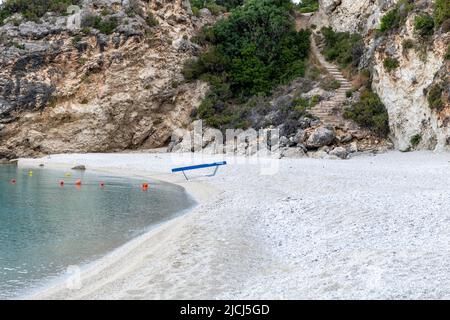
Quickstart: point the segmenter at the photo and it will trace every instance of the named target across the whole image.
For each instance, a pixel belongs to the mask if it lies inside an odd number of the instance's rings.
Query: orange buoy
[[[63,187],[65,183],[62,179],[59,183],[60,186]]]
[[[100,187],[103,188],[105,187],[105,183],[104,182],[100,182]]]
[[[143,183],[142,185],[142,189],[145,191],[147,191],[149,187],[149,184],[147,183]]]
[[[77,186],[81,186],[82,184],[81,180],[76,180],[75,185]]]

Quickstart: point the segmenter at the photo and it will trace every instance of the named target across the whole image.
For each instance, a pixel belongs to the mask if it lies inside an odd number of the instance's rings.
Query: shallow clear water
[[[0,166],[0,298],[4,299],[23,295],[65,273],[69,266],[85,264],[101,257],[157,224],[170,219],[193,206],[194,202],[181,187],[160,182],[150,181],[149,191],[143,191],[140,187],[144,180],[124,178],[86,173],[72,172],[72,177],[66,177],[65,172],[45,169],[33,169],[33,174],[29,177],[29,170],[10,166]],[[75,187],[75,179],[81,179],[83,184],[80,189]],[[60,179],[65,181],[64,188],[59,185]],[[11,179],[17,179],[16,185],[11,183]],[[105,188],[99,186],[104,180]]]

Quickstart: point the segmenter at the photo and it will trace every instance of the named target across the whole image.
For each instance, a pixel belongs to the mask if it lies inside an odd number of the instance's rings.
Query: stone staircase
[[[336,90],[336,95],[325,101],[320,102],[309,111],[314,116],[320,119],[323,124],[335,127],[345,128],[350,123],[344,119],[342,113],[343,112],[342,108],[343,104],[346,100],[346,92],[352,89],[352,85],[343,75],[336,66],[326,61],[321,52],[324,46],[324,43],[316,43],[315,35],[311,35],[311,46],[312,52],[319,62],[334,79],[340,83],[340,88]]]

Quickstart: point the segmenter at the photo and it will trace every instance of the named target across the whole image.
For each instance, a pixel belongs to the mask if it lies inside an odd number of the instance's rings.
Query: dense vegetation
[[[0,5],[0,25],[2,25],[5,19],[17,13],[21,13],[24,18],[28,20],[36,21],[46,13],[49,12],[56,12],[60,14],[65,14],[68,6],[78,4],[82,1],[78,0],[5,0],[3,4]]]
[[[440,26],[442,24],[447,20],[450,19],[450,1],[448,0],[435,0],[434,17],[434,21],[436,25],[436,26]]]
[[[197,37],[197,42],[209,44],[209,49],[197,59],[186,62],[184,70],[185,78],[189,80],[200,78],[209,82],[211,87],[210,91],[198,110],[198,116],[206,121],[209,126],[222,127],[229,125],[245,126],[242,122],[248,109],[242,108],[238,111],[236,105],[244,105],[251,96],[265,95],[270,93],[277,85],[286,83],[297,77],[304,75],[305,67],[304,61],[309,52],[309,31],[296,32],[291,15],[293,5],[290,0],[247,0],[243,6],[236,7],[228,19],[220,20],[214,27],[204,30],[204,34]]]
[[[314,12],[319,10],[319,1],[317,0],[303,0],[303,1],[296,5],[299,12],[303,13],[307,13]]]
[[[434,33],[434,29],[444,25],[444,32],[447,32],[450,25],[450,0],[435,0],[434,3],[433,17],[426,13],[422,13],[416,17],[414,23],[416,34],[422,37],[426,37],[430,36]],[[386,32],[397,29],[404,25],[409,13],[414,9],[414,1],[410,0],[400,0],[394,8],[389,11],[381,18],[380,31],[382,32]]]
[[[346,32],[336,32],[329,28],[322,28],[321,32],[324,38],[325,44],[323,54],[328,61],[335,62],[343,68],[349,67],[354,68],[358,66],[364,50],[364,45],[362,37],[358,34],[353,34]]]
[[[390,72],[398,68],[399,66],[399,62],[397,59],[390,57],[386,57],[383,62],[383,65],[385,69],[389,72]]]
[[[444,106],[444,103],[442,98],[442,94],[444,90],[443,85],[441,84],[434,84],[430,89],[427,97],[429,104],[430,108],[439,111],[441,111]]]
[[[416,134],[412,136],[410,140],[410,143],[413,148],[417,147],[422,140],[422,136],[420,134]]]
[[[414,1],[406,0],[400,0],[394,8],[389,11],[382,17],[380,27],[380,32],[386,32],[392,30],[397,29],[402,26],[405,22],[407,18],[408,14],[414,7]]]
[[[434,31],[435,23],[433,19],[433,17],[428,14],[425,14],[427,13],[416,16],[414,22],[414,27],[415,33],[421,37],[428,37],[432,35],[433,35]]]
[[[389,132],[389,117],[386,108],[380,99],[378,95],[369,89],[363,90],[363,92],[359,101],[355,103],[344,111],[344,117],[353,120],[361,126],[371,130],[382,137],[386,137]]]

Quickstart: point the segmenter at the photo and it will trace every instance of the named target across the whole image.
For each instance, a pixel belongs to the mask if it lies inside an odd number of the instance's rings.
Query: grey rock
[[[212,14],[210,10],[206,8],[203,8],[199,10],[199,13],[200,17],[205,18],[209,18],[213,15]]]
[[[141,36],[144,34],[143,31],[140,31],[138,26],[131,24],[126,25],[122,24],[116,28],[116,32],[122,34],[127,38],[135,36]]]
[[[283,147],[288,146],[289,142],[289,139],[287,137],[283,136],[282,136],[279,141],[281,147]]]
[[[299,127],[302,129],[306,129],[311,127],[311,120],[306,118],[299,121]]]
[[[314,152],[308,152],[308,156],[311,158],[318,159],[323,159],[328,157],[328,153],[324,151],[316,151]]]
[[[308,151],[306,146],[303,144],[299,144],[296,146],[300,148],[306,153]]]
[[[296,134],[293,138],[293,142],[296,144],[301,144],[305,142],[307,138],[306,132],[302,129],[299,129]]]
[[[356,142],[354,142],[350,144],[347,148],[348,153],[354,153],[358,152],[358,147]]]
[[[281,158],[302,158],[306,156],[306,155],[305,151],[301,148],[297,147],[289,147],[281,149]]]
[[[87,168],[83,165],[78,165],[72,168],[72,170],[74,170],[85,171],[86,169]]]
[[[352,134],[351,133],[348,133],[344,134],[345,135],[339,137],[339,141],[343,143],[345,143],[350,142],[353,138]]]
[[[21,23],[19,27],[19,32],[22,37],[30,37],[34,39],[41,39],[49,35],[49,34],[53,34],[58,33],[62,31],[62,27],[58,25],[52,25],[48,23],[43,23],[39,24],[32,21],[26,21],[28,22]]]
[[[319,127],[321,128],[318,128],[312,133],[308,139],[306,144],[308,148],[319,148],[325,146],[331,145],[335,139],[336,137],[334,131],[323,127]]]
[[[313,127],[317,126],[321,124],[321,121],[319,120],[311,120],[310,122],[310,126]]]
[[[322,151],[326,153],[329,153],[331,149],[329,146],[322,146],[324,147],[320,147],[318,150],[318,151]]]
[[[342,147],[337,147],[335,148],[329,152],[329,155],[338,157],[338,158],[342,159],[346,159],[348,155],[348,153],[346,149]]]

